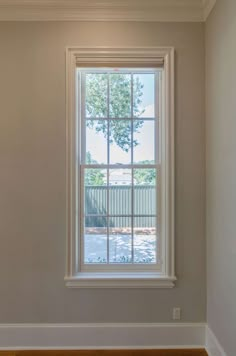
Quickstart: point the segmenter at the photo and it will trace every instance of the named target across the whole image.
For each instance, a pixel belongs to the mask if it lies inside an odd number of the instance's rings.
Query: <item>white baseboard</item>
[[[227,356],[225,352],[220,344],[212,330],[208,327],[210,326],[206,326],[206,349],[208,353],[209,356]]]
[[[19,350],[36,349],[40,350],[45,349],[139,349],[184,348],[205,348],[205,337],[206,325],[203,323],[181,323],[139,324],[132,324],[0,324],[0,350]]]

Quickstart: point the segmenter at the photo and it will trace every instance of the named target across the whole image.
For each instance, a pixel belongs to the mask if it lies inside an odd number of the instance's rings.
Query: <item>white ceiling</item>
[[[38,21],[42,20],[59,21],[64,20],[77,21],[75,20],[85,21],[89,20],[96,21],[154,21],[168,22],[172,21],[185,22],[204,22],[215,4],[216,0],[0,0],[0,21]]]

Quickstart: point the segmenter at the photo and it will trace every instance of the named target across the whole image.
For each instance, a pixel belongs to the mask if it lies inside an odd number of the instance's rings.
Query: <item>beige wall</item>
[[[1,238],[0,255],[0,323],[26,322],[171,322],[171,309],[175,306],[180,306],[183,311],[183,321],[201,322],[205,320],[205,191],[204,82],[204,24],[104,23],[56,23],[37,23],[0,23],[0,151],[1,165],[0,184],[1,188],[0,211],[0,234]],[[107,290],[70,290],[64,287],[66,232],[65,154],[65,49],[67,45],[160,46],[174,46],[176,50],[176,254],[177,287],[171,290],[151,290],[145,289]]]
[[[206,102],[207,106],[206,125],[207,158],[206,162],[207,180],[207,256],[208,322],[213,331],[229,356],[236,356],[236,344],[235,340],[236,330],[236,280],[235,276],[236,270],[236,166],[235,162],[236,158],[236,72],[235,68],[236,62],[236,0],[231,0],[218,1],[207,22],[206,29],[206,68],[207,90]]]

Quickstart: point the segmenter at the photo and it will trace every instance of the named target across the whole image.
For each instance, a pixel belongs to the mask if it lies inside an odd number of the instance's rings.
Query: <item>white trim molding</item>
[[[108,1],[100,0],[12,0],[0,0],[0,21],[149,21],[172,22],[200,22],[205,21],[207,16],[210,12],[215,3],[215,0],[137,0],[110,0]]]
[[[164,277],[159,274],[155,273],[150,273],[146,274],[138,273],[129,274],[125,273],[122,276],[122,273],[109,273],[105,274],[93,273],[80,273],[74,277],[65,277],[66,286],[70,288],[108,288],[173,288],[177,277]]]
[[[206,326],[206,349],[208,353],[209,356],[227,356],[225,352],[219,342],[215,335],[209,326]]]
[[[103,323],[101,324],[0,324],[0,350],[30,350],[57,349],[61,350],[82,349],[153,349],[161,349],[170,348],[174,349],[193,348],[205,348],[205,323],[187,323],[135,324],[111,324]]]
[[[175,165],[174,160],[175,156],[174,151],[174,47],[111,48],[103,47],[88,48],[70,47],[66,51],[66,68],[67,72],[66,103],[67,128],[66,132],[67,150],[67,177],[66,181],[67,193],[67,259],[65,280],[67,287],[94,288],[172,288],[176,279],[175,274],[174,243],[175,227],[174,198],[174,169]],[[120,272],[98,273],[86,272],[82,270],[80,258],[80,230],[79,226],[80,206],[79,202],[81,201],[79,185],[80,144],[79,140],[80,132],[78,109],[76,101],[76,70],[80,63],[88,63],[92,68],[94,64],[112,63],[114,61],[118,63],[144,64],[151,63],[158,66],[162,63],[163,71],[162,86],[163,96],[161,103],[162,116],[161,135],[162,144],[161,155],[161,209],[160,217],[161,221],[160,256],[160,270],[146,271]]]
[[[203,0],[203,17],[204,21],[206,21],[212,10],[216,3],[216,0]]]

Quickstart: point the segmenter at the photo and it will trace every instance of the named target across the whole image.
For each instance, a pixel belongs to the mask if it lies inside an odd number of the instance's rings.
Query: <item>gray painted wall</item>
[[[207,158],[206,162],[207,182],[207,279],[208,308],[207,319],[211,328],[229,356],[236,356],[236,343],[235,339],[236,331],[236,280],[235,276],[236,270],[236,167],[235,163],[236,155],[236,72],[235,68],[236,60],[236,4],[235,0],[218,1],[207,22],[206,29],[206,65],[207,95],[206,102],[207,106],[206,125]]]
[[[1,169],[0,180],[1,188],[0,211],[0,323],[29,322],[171,322],[171,308],[179,305],[183,311],[183,321],[196,322],[205,322],[205,184],[204,63],[204,24],[181,23],[62,23],[15,23],[0,23],[0,147]],[[65,269],[66,223],[65,168],[65,49],[67,45],[160,46],[174,46],[176,51],[176,269],[178,280],[176,288],[169,290],[130,289],[104,290],[71,290],[66,288],[63,280]]]

